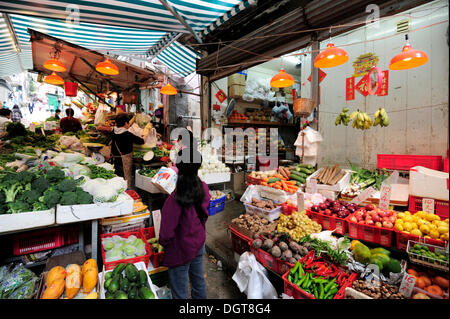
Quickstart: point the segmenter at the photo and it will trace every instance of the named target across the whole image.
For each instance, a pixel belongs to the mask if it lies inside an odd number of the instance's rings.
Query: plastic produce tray
[[[348,219],[354,214],[350,214],[346,219],[348,226],[348,232],[350,238],[357,239],[373,243],[378,244],[385,247],[391,247],[392,239],[395,230],[386,228],[367,225],[352,222]]]
[[[244,203],[245,208],[247,213],[254,214],[256,214],[261,217],[264,218],[269,219],[267,220],[272,221],[279,218],[281,213],[283,209],[282,205],[276,208],[271,211],[269,211],[256,207],[246,203]]]
[[[407,251],[410,261],[413,263],[447,272],[449,272],[449,262],[442,260],[424,256],[413,253],[411,250],[414,245],[417,244],[424,246],[427,246],[430,251],[434,252],[440,249],[442,253],[448,255],[448,251],[445,253],[445,248],[415,241],[409,240],[407,247]]]
[[[211,201],[208,207],[208,210],[209,216],[212,216],[224,210],[225,206],[226,199],[226,195],[224,195],[224,196],[215,200]]]
[[[435,214],[439,216],[443,219],[449,218],[449,201],[444,201],[436,199],[434,199],[434,210]],[[408,209],[411,214],[413,214],[419,211],[422,211],[422,202],[423,198],[410,195],[409,198],[409,205]]]

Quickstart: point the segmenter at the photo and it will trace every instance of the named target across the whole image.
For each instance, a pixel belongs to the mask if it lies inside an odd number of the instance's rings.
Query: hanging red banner
[[[319,83],[323,82],[321,81],[328,75],[325,72],[320,69],[319,70]],[[307,80],[310,82],[311,82],[312,75],[310,75]]]
[[[382,70],[383,76],[381,87],[381,90],[378,96],[387,96],[388,94],[389,78],[389,71],[387,70],[383,71]]]
[[[361,80],[356,84],[355,88],[359,93],[365,97],[368,95],[367,84],[368,75],[364,75]]]
[[[355,98],[355,78],[353,77],[351,77],[346,79],[346,100],[354,100]]]
[[[219,103],[223,103],[227,97],[224,91],[220,89],[216,94],[217,99],[221,102]]]
[[[213,110],[216,111],[220,111],[220,105],[218,104],[213,104]]]

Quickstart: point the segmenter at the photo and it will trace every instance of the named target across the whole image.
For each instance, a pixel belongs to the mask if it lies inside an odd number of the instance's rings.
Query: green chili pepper
[[[317,300],[319,296],[318,295],[317,286],[314,286],[313,291],[314,289],[314,296]]]
[[[327,285],[326,285],[324,289],[326,291],[324,292],[328,292],[330,288],[336,280],[336,278],[332,279],[334,280],[329,281]]]
[[[319,295],[319,299],[323,299],[324,295],[324,288],[322,283],[319,283],[319,293],[320,291]]]
[[[294,279],[294,283],[297,283],[298,281],[298,277],[299,277],[297,272],[295,272]]]
[[[291,269],[290,273],[293,274],[296,272],[300,265],[300,264],[298,261],[295,266],[293,266],[295,267]]]
[[[299,268],[298,266],[299,271],[299,275],[302,276],[305,274],[304,270],[301,264],[299,262]]]

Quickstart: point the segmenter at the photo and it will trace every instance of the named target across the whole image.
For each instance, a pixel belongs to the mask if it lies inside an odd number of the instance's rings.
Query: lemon
[[[417,223],[413,222],[410,224],[412,225],[412,229],[418,229],[418,227]]]
[[[439,226],[437,230],[440,234],[450,233],[449,232],[449,227],[447,226]]]
[[[395,230],[399,231],[401,231],[399,232],[404,231],[403,225],[401,224],[396,224],[395,226]]]
[[[418,229],[413,229],[411,232],[412,235],[418,236],[422,236],[422,232]]]
[[[442,234],[440,237],[440,239],[445,241],[449,241],[449,233],[444,233],[446,234]]]
[[[422,224],[424,225],[419,226],[421,227],[419,228],[422,233],[427,234],[429,233],[430,229],[428,225]]]
[[[397,216],[398,218],[402,219],[407,215],[404,213],[398,213]]]
[[[432,224],[429,224],[430,231],[435,230],[437,231],[437,226]]]
[[[428,235],[425,235],[424,238],[426,238],[430,239],[432,238]]]
[[[431,235],[429,236],[433,239],[437,239],[440,238],[440,235],[438,231],[436,230],[431,230],[429,235]]]
[[[433,217],[435,221],[439,221],[440,223],[441,220],[439,216],[438,215],[432,214]]]
[[[410,222],[405,222],[403,228],[404,226],[404,230],[407,230],[405,231],[410,232],[413,228],[412,223]]]
[[[411,213],[408,211],[403,212],[406,214],[404,215],[408,215],[411,216]]]
[[[449,223],[449,219],[448,218],[443,221],[448,225]]]
[[[434,217],[436,215],[432,214],[426,214],[428,215],[424,216],[425,219],[431,222],[434,220],[435,220]]]
[[[410,222],[408,223],[412,222],[412,216],[408,215],[406,215],[403,219],[404,222]]]

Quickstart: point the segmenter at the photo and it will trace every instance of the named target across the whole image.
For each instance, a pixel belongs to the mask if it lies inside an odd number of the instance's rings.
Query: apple
[[[358,222],[363,221],[363,217],[359,215],[357,215],[355,216],[358,221]]]
[[[393,224],[395,223],[397,218],[395,217],[397,216],[390,216],[389,218],[389,222]]]
[[[382,227],[382,223],[381,222],[377,222],[376,221],[375,226],[380,227]]]
[[[391,222],[387,221],[388,222],[383,222],[383,227],[388,228],[393,228],[393,224]]]
[[[311,208],[312,211],[317,212],[319,211],[319,206],[317,205],[313,205]]]
[[[329,215],[333,214],[332,213],[330,209],[325,209],[324,212],[324,214]]]
[[[366,220],[366,224],[369,225],[374,225],[374,224],[373,220]]]
[[[374,205],[370,204],[368,204],[365,206],[366,210],[371,211],[375,209]]]
[[[351,216],[349,220],[354,223],[357,223],[358,221],[355,216]]]
[[[380,214],[379,215],[382,217],[387,217],[388,216],[386,212],[382,211],[378,213]]]
[[[379,216],[378,215],[374,215],[376,216],[373,216],[373,219],[375,223],[379,223],[381,220]]]
[[[319,205],[320,210],[324,210],[328,208],[327,204],[323,203]]]

